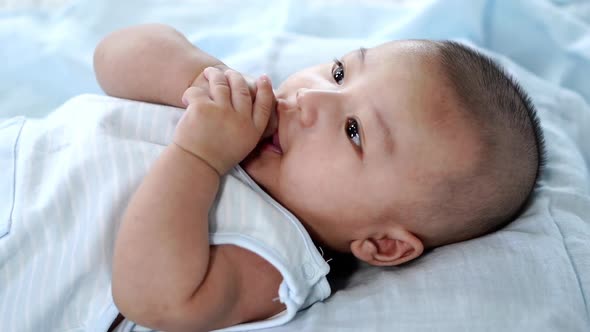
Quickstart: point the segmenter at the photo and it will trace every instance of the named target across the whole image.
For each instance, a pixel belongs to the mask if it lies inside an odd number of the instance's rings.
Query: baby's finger
[[[272,88],[272,84],[269,78],[265,75],[262,75],[257,82],[257,93],[254,104],[253,115],[253,121],[256,128],[257,128],[261,134],[267,126],[270,117],[272,112],[274,112],[274,103],[275,97]]]
[[[183,93],[182,100],[183,104],[186,106],[195,103],[199,101],[204,101],[211,100],[209,97],[208,91],[204,91],[204,89],[200,87],[194,86],[193,86],[189,88]]]
[[[226,70],[225,74],[228,80],[231,91],[231,100],[234,110],[241,112],[248,112],[248,113],[252,111],[252,99],[248,85],[246,81],[242,75],[235,71],[231,70]]]
[[[262,135],[262,138],[267,138],[271,136],[276,132],[278,125],[278,120],[277,116],[276,111],[274,111],[276,108],[276,99],[273,103],[273,106],[271,111],[270,118],[264,131]]]
[[[216,102],[222,104],[230,104],[230,99],[231,93],[228,81],[222,71],[216,68],[209,67],[206,68],[204,73],[209,82],[209,87],[211,98]]]

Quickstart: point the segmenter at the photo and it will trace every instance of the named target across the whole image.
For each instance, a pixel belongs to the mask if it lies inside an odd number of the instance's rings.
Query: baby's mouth
[[[278,134],[278,129],[272,136],[271,144],[274,149],[280,154],[282,154],[282,149],[280,143],[279,135]]]
[[[268,138],[268,142],[267,143],[269,148],[275,152],[282,155],[283,151],[280,143],[279,134],[279,119],[280,119],[279,100],[277,100],[276,108],[274,110],[275,119],[276,123],[276,128],[273,134]]]
[[[269,150],[282,156],[283,152],[280,142],[278,125],[279,121],[279,110],[275,107],[274,114],[274,119],[271,117],[270,121],[274,120],[274,124],[270,128],[270,130],[274,130],[274,133],[268,135],[268,127],[264,134],[264,138],[258,143],[256,150],[261,151],[265,150]]]
[[[278,129],[274,134],[264,139],[260,142],[259,146],[261,150],[267,150],[271,151],[280,155],[282,155],[283,152],[280,143],[278,132]]]

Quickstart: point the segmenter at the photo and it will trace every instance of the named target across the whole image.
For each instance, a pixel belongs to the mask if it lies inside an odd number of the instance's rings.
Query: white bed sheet
[[[271,331],[498,331],[590,331],[590,133],[590,3],[586,1],[483,1],[436,0],[408,1],[295,1],[163,1],[74,0],[57,10],[0,10],[0,118],[16,115],[43,116],[69,98],[81,93],[101,93],[94,79],[91,63],[94,46],[108,32],[123,26],[145,22],[161,22],[171,24],[186,34],[192,41],[239,70],[255,75],[267,72],[277,84],[295,70],[333,58],[360,46],[370,47],[387,40],[409,38],[456,39],[484,49],[499,60],[524,84],[539,110],[547,141],[548,164],[535,200],[523,216],[503,230],[480,239],[439,248],[414,263],[391,269],[363,268],[353,276],[346,289],[301,313],[293,322]]]

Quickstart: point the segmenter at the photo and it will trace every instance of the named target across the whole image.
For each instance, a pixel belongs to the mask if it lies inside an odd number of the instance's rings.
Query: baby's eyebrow
[[[370,103],[372,111],[375,117],[377,126],[381,135],[381,139],[379,140],[381,143],[385,152],[390,154],[393,153],[393,139],[390,128],[387,125],[383,116],[383,110],[379,109],[376,104]],[[367,51],[367,49],[361,46],[355,52],[359,58],[360,68],[362,68],[365,64],[365,58]]]
[[[388,127],[384,118],[383,117],[383,110],[378,108],[375,104],[371,103],[371,107],[374,115],[376,119],[377,126],[380,130],[381,134],[381,144],[383,144],[384,149],[387,154],[392,154],[394,147],[393,140],[390,128]]]
[[[361,65],[364,65],[365,60],[365,56],[367,49],[363,47],[359,47],[359,48],[356,52],[359,57],[359,58]]]
[[[381,134],[381,141],[383,145],[385,152],[389,154],[393,152],[394,145],[390,128],[386,125],[386,121],[384,120],[382,111],[374,103],[370,103],[372,111],[376,119],[377,126]],[[361,69],[364,66],[367,49],[363,47],[359,47],[355,52],[359,58],[360,65]]]

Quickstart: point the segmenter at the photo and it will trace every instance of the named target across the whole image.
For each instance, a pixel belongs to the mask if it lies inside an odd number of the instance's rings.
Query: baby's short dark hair
[[[452,41],[438,41],[434,43],[436,50],[436,60],[448,87],[457,100],[458,108],[476,127],[483,145],[483,159],[475,174],[463,175],[449,181],[442,186],[450,186],[443,192],[450,193],[435,206],[443,208],[459,226],[449,228],[450,234],[432,237],[427,245],[433,247],[480,236],[503,227],[516,218],[527,204],[537,183],[544,166],[546,158],[544,139],[539,119],[531,99],[515,79],[489,57],[460,43]],[[459,193],[456,197],[447,197]]]

